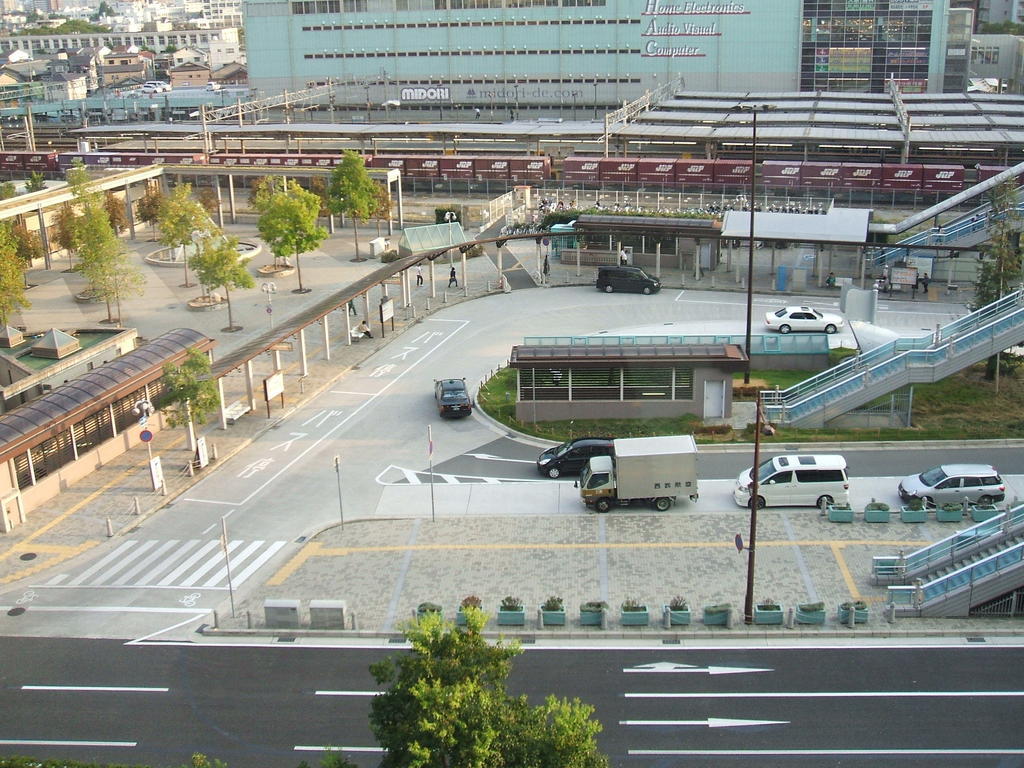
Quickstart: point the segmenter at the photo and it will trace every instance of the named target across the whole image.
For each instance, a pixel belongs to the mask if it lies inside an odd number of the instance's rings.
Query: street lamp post
[[[753,624],[753,602],[755,558],[757,530],[757,513],[759,505],[759,486],[760,440],[762,425],[762,405],[760,391],[756,397],[755,437],[753,467],[751,471],[750,502],[750,520],[748,544],[748,556],[744,610],[744,620],[746,624]]]
[[[151,414],[155,410],[153,405],[148,399],[143,399],[136,402],[131,412],[139,417],[138,422],[139,426],[145,427]],[[147,452],[150,463],[153,457],[152,452],[151,441],[146,441]]]
[[[737,107],[744,111],[750,111],[752,118],[752,141],[749,202],[748,262],[747,277],[745,346],[746,358],[744,373],[744,384],[749,384],[751,369],[751,333],[752,311],[754,256],[755,202],[755,184],[757,153],[757,113],[775,109],[773,104],[742,104]]]
[[[452,211],[446,211],[444,217],[445,221],[448,225],[449,245],[448,254],[449,252],[450,266],[453,266],[453,252],[452,254],[453,239],[452,222],[457,220],[457,214]]]
[[[261,291],[265,293],[267,297],[267,303],[266,312],[268,316],[271,330],[274,326],[273,316],[272,297],[277,292],[276,285],[274,282],[269,281],[261,283]]]

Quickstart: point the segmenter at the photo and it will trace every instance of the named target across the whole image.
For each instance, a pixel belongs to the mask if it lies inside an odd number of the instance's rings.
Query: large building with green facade
[[[251,85],[269,94],[334,79],[349,84],[341,97],[351,103],[401,102],[404,107],[437,107],[507,113],[519,109],[565,111],[615,106],[666,83],[682,84],[686,91],[769,92],[808,90],[882,92],[891,78],[907,92],[944,90],[950,0],[481,0],[246,0],[246,34]]]

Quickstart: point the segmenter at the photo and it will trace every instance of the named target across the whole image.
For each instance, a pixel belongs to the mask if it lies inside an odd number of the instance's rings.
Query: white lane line
[[[196,621],[208,615],[207,610],[202,613],[196,613],[184,620],[167,627],[155,631],[140,638],[128,641],[124,645],[144,644],[148,640],[164,633],[172,631]]]
[[[210,556],[206,562],[196,570],[191,573],[188,577],[180,582],[180,586],[189,587],[193,585],[208,572],[220,564],[224,562],[224,555],[223,551],[219,551]],[[241,540],[234,540],[227,544],[227,552],[228,556],[243,543]]]
[[[61,584],[64,580],[68,578],[69,574],[59,574],[50,580],[43,586],[55,586]]]
[[[759,698],[791,698],[802,699],[825,698],[962,698],[982,697],[991,698],[1024,696],[1024,691],[823,691],[819,692],[796,692],[698,693],[625,693],[624,698],[673,698],[688,699],[697,698],[704,699]]]
[[[983,749],[837,749],[833,750],[793,749],[737,750],[724,749],[720,750],[628,750],[627,754],[639,756],[700,756],[704,757],[735,756],[745,757],[752,756],[890,756],[977,756],[1020,755],[1024,754],[1024,749],[1003,749],[999,748]]]
[[[155,561],[159,559],[165,553],[180,542],[177,540],[168,540],[162,544],[155,550],[139,562],[132,568],[110,583],[114,585],[124,585],[133,583],[132,579],[137,576]]]
[[[212,549],[218,546],[218,541],[209,541],[178,566],[175,570],[168,574],[156,584],[159,586],[164,586],[172,584],[176,579],[190,567],[197,562],[203,557]]]
[[[336,690],[316,690],[313,695],[322,696],[345,696],[366,697],[370,697],[378,695],[380,691],[358,691]]]
[[[346,416],[340,420],[325,432],[322,436],[311,443],[291,460],[249,493],[244,499],[233,504],[233,506],[242,506],[259,494],[270,484],[276,480],[296,463],[303,458],[359,414],[363,410],[439,349],[444,344],[454,337],[460,331],[470,323],[466,320],[448,320],[454,322],[459,323],[459,327],[453,330],[433,347],[428,350],[419,358],[411,363],[393,379],[389,381],[376,393],[357,406]]]
[[[219,520],[209,526],[201,532],[203,535],[207,535],[215,529],[219,529],[222,524]],[[225,519],[232,515],[235,509],[231,509],[222,516],[223,519]]]
[[[264,540],[257,540],[252,542],[244,549],[236,555],[229,557],[231,567],[239,567],[264,544]],[[211,576],[202,586],[204,588],[216,586],[220,581],[226,577],[229,564],[225,563],[222,567]]]
[[[246,568],[237,574],[233,575],[233,583],[236,588],[244,582],[285,545],[287,541],[275,541],[257,558]]]
[[[380,747],[352,746],[329,747],[325,746],[303,745],[296,745],[293,751],[331,752],[345,752],[368,753],[383,753],[384,749]]]
[[[173,553],[135,582],[135,586],[147,586],[151,584],[166,571],[174,567],[181,558],[185,557],[188,552],[201,543],[200,539],[193,539],[182,542]]]
[[[363,396],[367,397],[376,395],[378,393],[365,392],[361,392],[342,390],[331,390],[330,392],[334,394],[341,394]]]
[[[192,502],[222,505],[231,506],[238,506],[238,504],[234,502],[223,501],[217,500],[208,500],[196,498],[189,497],[182,500]]]
[[[44,612],[59,613],[64,612],[73,613],[77,612],[90,613],[130,613],[179,614],[209,615],[209,609],[198,610],[194,608],[168,608],[125,606],[48,606],[34,605],[30,607],[30,612]],[[0,610],[7,611],[14,607],[12,604],[8,606],[0,606]]]
[[[0,745],[23,746],[59,746],[82,747],[108,747],[129,748],[136,747],[138,743],[134,741],[129,742],[109,741],[88,741],[56,740],[0,739]]]
[[[168,692],[170,688],[164,687],[139,687],[117,686],[85,686],[63,685],[22,685],[21,690],[50,691],[71,691],[94,692]]]
[[[77,585],[82,583],[96,572],[100,570],[110,562],[122,556],[138,543],[133,540],[125,542],[120,546],[87,569],[80,574],[69,583],[72,585]]]

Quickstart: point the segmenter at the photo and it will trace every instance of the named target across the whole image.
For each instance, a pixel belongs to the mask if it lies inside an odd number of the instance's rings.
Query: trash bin
[[[787,291],[790,277],[791,269],[788,265],[778,265],[776,269],[776,275],[775,290],[780,291]]]

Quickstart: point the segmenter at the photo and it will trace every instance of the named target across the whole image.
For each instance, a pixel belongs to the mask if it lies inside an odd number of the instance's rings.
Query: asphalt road
[[[1024,648],[955,641],[952,647],[824,647],[768,649],[604,648],[527,649],[514,663],[509,688],[538,702],[547,694],[580,698],[591,705],[605,728],[598,741],[613,766],[845,766],[858,764],[992,768],[1024,765],[1024,739],[1016,723],[1024,690]],[[30,643],[2,639],[5,709],[2,752],[160,766],[186,764],[194,751],[226,761],[229,766],[294,767],[302,760],[316,765],[326,745],[343,748],[345,756],[362,766],[375,766],[379,757],[367,720],[370,696],[377,690],[367,667],[396,648],[315,648],[300,646],[229,647],[159,644],[123,645],[112,641],[39,639]]]

